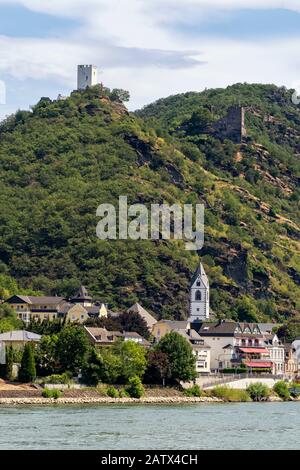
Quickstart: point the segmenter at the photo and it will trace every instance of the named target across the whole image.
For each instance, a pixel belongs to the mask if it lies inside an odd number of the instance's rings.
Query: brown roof
[[[90,327],[86,327],[87,326],[84,327],[86,331],[96,344],[97,343],[111,343],[115,341],[118,337],[122,337],[123,336],[121,332],[117,331],[109,331],[104,328]]]

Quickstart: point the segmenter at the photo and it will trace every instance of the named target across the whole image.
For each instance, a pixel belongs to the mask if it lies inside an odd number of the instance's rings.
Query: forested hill
[[[161,202],[206,203],[206,241],[200,254],[211,283],[211,306],[216,316],[247,320],[280,320],[300,314],[300,211],[299,207],[300,147],[300,111],[291,101],[291,92],[271,86],[237,85],[224,90],[209,90],[202,93],[188,93],[161,100],[135,114],[128,113],[125,107],[110,96],[103,96],[103,90],[97,86],[83,92],[74,92],[69,99],[53,102],[44,98],[29,112],[20,111],[2,123],[0,129],[0,261],[0,287],[3,298],[14,292],[40,291],[46,294],[71,296],[80,283],[85,284],[95,297],[108,303],[112,309],[124,308],[137,301],[159,317],[185,318],[188,313],[189,281],[198,261],[197,253],[186,251],[182,241],[102,241],[96,238],[96,209],[100,203],[117,203],[119,195],[127,195],[129,204],[139,202],[147,204]],[[211,131],[216,121],[225,115],[230,105],[238,103],[247,106],[246,117],[247,136],[241,144],[217,137]]]

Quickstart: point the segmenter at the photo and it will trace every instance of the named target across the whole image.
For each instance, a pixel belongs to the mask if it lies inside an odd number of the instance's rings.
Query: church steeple
[[[191,323],[195,322],[204,321],[209,319],[209,281],[203,266],[201,262],[200,262],[192,278],[191,284],[190,299],[190,315],[189,320]]]

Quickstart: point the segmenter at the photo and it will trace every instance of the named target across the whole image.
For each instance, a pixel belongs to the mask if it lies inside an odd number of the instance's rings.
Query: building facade
[[[259,328],[258,324],[235,322],[220,320],[219,321],[210,323],[206,322],[202,323],[198,333],[205,341],[211,349],[211,369],[215,371],[219,371],[223,369],[232,368],[239,368],[242,364],[249,370],[258,369],[272,371],[272,363],[270,357],[270,353],[266,347],[263,336]]]
[[[80,90],[84,90],[88,87],[95,86],[98,82],[98,74],[97,67],[93,65],[78,65],[77,78],[77,89]]]
[[[189,320],[191,323],[195,322],[208,321],[210,312],[209,291],[209,281],[204,269],[202,263],[200,263],[192,278],[190,292],[190,313]]]
[[[87,290],[84,286],[80,286],[78,292],[68,301],[62,297],[52,296],[31,296],[15,295],[8,299],[6,302],[14,308],[18,318],[26,324],[30,323],[30,321],[42,321],[47,320],[51,321],[55,319],[65,319],[71,322],[83,323],[90,318],[101,317],[107,317],[108,314],[106,305],[102,302],[93,302],[92,297],[90,297]]]

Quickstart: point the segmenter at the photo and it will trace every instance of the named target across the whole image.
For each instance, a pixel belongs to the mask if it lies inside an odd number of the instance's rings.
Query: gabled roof
[[[200,335],[205,336],[217,336],[219,335],[224,336],[246,336],[253,337],[253,335],[256,337],[262,337],[258,324],[254,323],[248,323],[229,321],[224,320],[220,320],[216,322],[206,322],[202,323],[199,332]],[[257,328],[257,334],[252,332]],[[246,329],[249,329],[249,333],[245,332]]]
[[[6,300],[7,303],[14,303],[14,299],[19,299],[23,302],[29,304],[40,304],[53,305],[57,305],[66,300],[62,297],[54,296],[29,296],[19,295],[15,295]]]
[[[189,332],[183,329],[180,329],[176,331],[193,345],[192,346],[199,348],[211,349],[205,342],[203,338],[201,338],[195,330],[190,330]],[[200,344],[195,344],[194,341],[202,341],[202,343]]]
[[[238,326],[238,324],[234,322],[226,321],[219,321],[217,322],[206,322],[202,323],[199,331],[199,335],[202,336],[216,336],[220,335],[227,336],[234,336],[235,331]]]
[[[96,343],[105,343],[109,342],[111,343],[118,337],[122,337],[123,335],[121,332],[117,331],[109,331],[105,329],[107,328],[94,327],[90,327],[84,326],[84,328],[88,334],[95,342]]]
[[[12,331],[0,334],[0,341],[40,341],[41,337],[42,336],[25,330],[14,330],[16,331]]]
[[[204,268],[201,262],[200,262],[197,268],[192,277],[191,284],[192,286],[200,276],[201,280],[206,288],[209,288],[209,281],[204,269]]]
[[[258,323],[258,326],[260,330],[263,334],[272,333],[273,328],[274,328],[282,326],[278,323]]]
[[[132,313],[138,313],[145,321],[146,322],[149,329],[152,329],[153,325],[157,323],[157,320],[148,312],[138,303],[135,303],[134,305],[127,310],[127,312]]]

